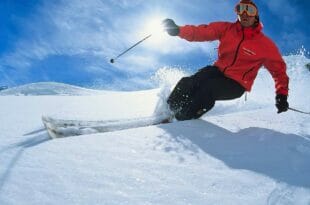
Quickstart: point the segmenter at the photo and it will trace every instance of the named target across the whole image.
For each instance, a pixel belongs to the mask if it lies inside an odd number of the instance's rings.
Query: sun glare
[[[142,32],[144,36],[145,35],[152,34],[152,36],[149,40],[147,44],[152,47],[158,47],[162,46],[164,41],[167,36],[167,35],[164,30],[162,23],[162,21],[165,19],[161,17],[153,17],[146,21],[146,25]]]
[[[163,19],[158,17],[157,18],[153,18],[148,21],[147,20],[147,24],[145,30],[146,32],[156,35],[156,34],[164,32],[164,29],[162,25],[162,21]]]

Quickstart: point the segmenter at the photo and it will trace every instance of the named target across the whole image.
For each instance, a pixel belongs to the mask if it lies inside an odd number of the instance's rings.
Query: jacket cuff
[[[285,95],[288,96],[288,90],[286,89],[280,88],[282,89],[277,90],[276,93],[277,94]]]

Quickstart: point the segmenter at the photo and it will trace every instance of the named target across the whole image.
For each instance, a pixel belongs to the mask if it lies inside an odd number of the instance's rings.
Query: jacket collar
[[[261,35],[263,26],[261,22],[255,27],[251,27],[243,28],[240,22],[238,21],[236,22],[237,26],[238,33],[239,32],[241,33],[243,30],[245,39],[251,39],[260,35]]]

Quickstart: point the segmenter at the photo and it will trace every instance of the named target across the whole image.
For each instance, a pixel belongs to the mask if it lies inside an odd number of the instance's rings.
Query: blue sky
[[[233,10],[234,6],[238,1],[232,0],[194,0],[190,1],[172,0],[86,0],[1,0],[0,5],[1,30],[0,35],[0,85],[14,86],[28,83],[46,81],[60,82],[89,87],[97,87],[116,90],[136,90],[150,88],[155,85],[150,80],[157,70],[163,67],[176,67],[192,73],[199,68],[212,63],[216,57],[217,42],[190,43],[175,37],[171,37],[162,33],[155,27],[153,22],[169,17],[175,20],[178,25],[191,24],[204,24],[215,21],[236,21],[236,15]],[[308,51],[310,46],[309,31],[309,0],[274,0],[270,1],[256,0],[264,27],[264,33],[275,41],[283,55],[296,54],[302,46]],[[153,36],[120,58],[113,64],[109,63],[110,58],[114,57],[150,33],[154,33]]]

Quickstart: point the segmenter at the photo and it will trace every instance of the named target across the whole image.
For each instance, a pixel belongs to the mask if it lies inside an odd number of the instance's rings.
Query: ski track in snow
[[[44,129],[41,120],[42,114],[64,119],[111,120],[147,117],[165,111],[166,107],[164,102],[171,88],[171,82],[159,89],[135,92],[114,92],[83,90],[79,92],[80,88],[54,84],[43,84],[37,94],[36,84],[6,91],[6,93],[20,96],[0,95],[0,163],[0,205],[35,204],[174,204],[310,204],[310,120],[309,116],[289,111],[278,115],[274,106],[273,83],[267,72],[263,70],[258,77],[252,92],[248,96],[246,102],[243,97],[237,100],[217,103],[214,109],[199,120],[186,121],[98,134],[85,135],[51,140]],[[299,69],[309,60],[299,56],[286,57],[291,85],[289,100],[290,105],[308,109],[309,96],[305,95],[309,87],[309,71]],[[55,92],[65,96],[54,96]],[[70,92],[79,96],[69,96]],[[35,96],[42,93],[45,96]]]

